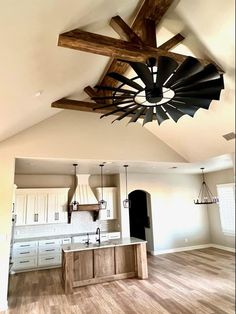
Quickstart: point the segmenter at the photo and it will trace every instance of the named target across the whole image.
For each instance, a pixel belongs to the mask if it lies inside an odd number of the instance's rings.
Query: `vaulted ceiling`
[[[0,131],[0,141],[4,140],[13,135],[59,112],[59,109],[52,108],[50,104],[62,98],[68,98],[88,101],[88,96],[84,91],[84,87],[96,85],[107,68],[110,61],[110,57],[58,47],[58,38],[59,34],[78,28],[87,31],[116,38],[120,38],[117,34],[109,25],[111,17],[118,15],[130,26],[143,2],[135,0],[71,0],[69,3],[63,0],[34,1],[26,0],[19,1],[15,0],[9,1],[5,0],[0,3],[0,19],[2,34],[1,39],[2,43],[0,53],[1,72],[0,81],[0,114],[1,118]],[[234,131],[235,79],[234,74],[235,70],[234,1],[210,0],[175,0],[172,4],[158,25],[156,30],[157,46],[161,45],[179,32],[185,38],[181,43],[170,51],[214,61],[224,70],[225,89],[221,94],[221,100],[212,102],[209,110],[200,109],[193,118],[184,115],[177,123],[170,120],[165,121],[159,127],[155,121],[144,125],[148,130],[161,139],[189,161],[197,161],[224,154],[234,152],[234,141],[227,142],[221,135]],[[104,118],[104,123],[110,123],[111,119]],[[94,113],[99,119],[100,114]]]

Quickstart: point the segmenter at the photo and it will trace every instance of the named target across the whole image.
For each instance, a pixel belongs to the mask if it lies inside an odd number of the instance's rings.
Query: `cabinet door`
[[[27,210],[26,223],[29,224],[41,224],[46,223],[47,200],[47,193],[43,193],[37,192],[39,193],[29,193],[27,196]]]
[[[15,199],[14,214],[15,212],[15,223],[17,226],[21,225],[25,225],[26,223],[26,201],[27,199],[26,194],[21,194],[16,192]]]
[[[50,192],[48,195],[48,203],[47,222],[50,223],[66,223],[67,221],[67,210],[66,212],[67,206],[67,192]]]
[[[116,192],[116,188],[114,187],[106,187],[104,188],[103,189],[103,197],[104,199],[107,203],[107,208],[104,210],[100,210],[99,213],[99,219],[102,220],[106,220],[117,219],[117,205]],[[97,188],[96,190],[97,198],[100,199],[101,197],[101,188]]]

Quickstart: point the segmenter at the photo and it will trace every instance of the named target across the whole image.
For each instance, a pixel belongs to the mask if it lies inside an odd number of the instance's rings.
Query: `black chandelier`
[[[104,164],[100,164],[99,167],[100,165],[101,175],[100,174],[101,182],[101,200],[99,200],[99,207],[101,210],[106,209],[107,205],[107,203],[103,198],[103,170]]]
[[[196,58],[187,57],[180,65],[174,60],[165,56],[160,56],[158,59],[154,58],[149,58],[146,63],[122,61],[128,63],[136,73],[138,75],[130,79],[116,72],[111,72],[106,75],[120,82],[117,87],[109,86],[95,86],[100,91],[104,91],[105,95],[90,98],[99,103],[106,101],[106,104],[99,105],[93,110],[105,108],[112,110],[102,115],[101,118],[115,114],[120,116],[113,121],[121,120],[127,116],[131,116],[130,122],[136,122],[139,118],[143,118],[143,125],[148,122],[155,120],[160,124],[164,121],[171,118],[176,122],[185,114],[193,117],[197,110],[201,108],[208,109],[212,100],[219,100],[221,91],[224,87],[223,75],[219,73],[217,69],[212,63],[204,67]],[[107,93],[112,93],[108,96],[107,97]]]
[[[203,168],[199,168],[202,170],[202,174],[203,180],[202,184],[197,200],[194,200],[194,203],[197,204],[214,204],[219,202],[218,198],[212,194],[210,190],[205,181],[204,174],[203,170],[205,169]]]

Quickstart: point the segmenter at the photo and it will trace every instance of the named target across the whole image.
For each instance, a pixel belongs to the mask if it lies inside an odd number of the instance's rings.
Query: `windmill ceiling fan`
[[[181,34],[177,34],[159,47],[156,46],[156,28],[161,19],[173,2],[172,0],[144,0],[142,5],[131,27],[124,22],[118,15],[112,18],[110,24],[116,32],[120,35],[121,39],[117,39],[84,31],[77,29],[60,35],[58,42],[59,46],[102,55],[114,58],[105,76],[95,88],[88,86],[84,89],[93,102],[89,102],[67,99],[62,99],[52,103],[52,107],[102,113],[101,118],[112,115],[119,116],[112,122],[121,120],[126,117],[130,117],[129,122],[136,122],[139,118],[143,119],[143,125],[156,119],[159,124],[170,118],[176,122],[184,115],[194,116],[199,108],[208,109],[212,100],[219,100],[221,91],[224,87],[223,76],[223,70],[216,64],[207,60],[202,60],[168,51],[181,42],[184,38]],[[124,75],[130,66],[136,74],[131,79]]]
[[[128,62],[137,75],[137,76],[131,79],[112,71],[106,75],[122,83],[118,87],[107,86],[94,86],[99,90],[112,91],[112,96],[100,96],[92,97],[92,100],[101,101],[111,100],[112,104],[101,105],[93,110],[105,108],[114,107],[117,108],[102,115],[101,117],[109,116],[119,112],[119,117],[112,121],[121,120],[130,114],[132,116],[129,122],[136,122],[139,118],[143,118],[143,125],[148,122],[155,120],[160,124],[167,119],[172,118],[176,122],[185,114],[193,117],[197,110],[201,108],[208,109],[212,99],[219,100],[221,89],[224,89],[223,77],[212,63],[204,67],[196,58],[189,57],[180,65],[174,60],[168,57],[162,56],[157,59],[153,58],[149,58],[146,64],[135,62]]]

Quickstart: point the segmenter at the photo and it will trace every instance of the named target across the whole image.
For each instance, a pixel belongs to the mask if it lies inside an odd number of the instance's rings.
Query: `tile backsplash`
[[[119,220],[108,220],[104,221],[98,220],[94,222],[92,218],[91,213],[87,212],[73,212],[72,215],[71,224],[45,224],[39,225],[17,226],[15,227],[14,238],[17,239],[23,238],[44,236],[59,235],[75,234],[82,233],[95,233],[97,227],[100,227],[101,231],[105,232],[116,231],[120,231]]]

